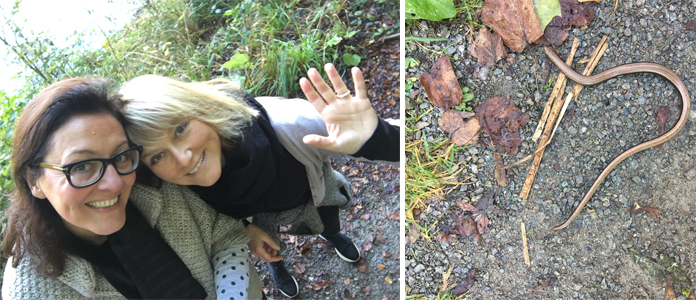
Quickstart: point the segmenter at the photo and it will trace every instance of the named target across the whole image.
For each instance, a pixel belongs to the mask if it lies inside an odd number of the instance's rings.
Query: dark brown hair
[[[52,134],[73,117],[80,115],[105,113],[114,116],[122,125],[124,120],[117,108],[107,98],[107,80],[98,78],[73,78],[57,82],[44,89],[27,104],[16,125],[11,159],[14,182],[14,187],[10,196],[11,204],[5,213],[9,218],[9,224],[5,236],[2,251],[5,256],[13,255],[12,266],[16,267],[23,258],[27,257],[31,262],[36,272],[42,276],[55,277],[62,273],[65,266],[66,244],[69,234],[59,215],[48,200],[35,198],[31,192],[29,183],[38,179],[45,170],[37,165],[42,161],[52,145],[50,143]]]

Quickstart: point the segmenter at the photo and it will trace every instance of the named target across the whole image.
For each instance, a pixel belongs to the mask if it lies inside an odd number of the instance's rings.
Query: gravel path
[[[671,275],[677,299],[687,299],[681,292],[696,282],[696,152],[696,114],[692,111],[685,127],[660,150],[650,149],[628,158],[610,174],[573,224],[564,230],[553,233],[550,228],[565,221],[607,163],[630,147],[657,136],[656,113],[661,106],[670,106],[671,112],[666,128],[675,125],[681,111],[681,101],[675,87],[658,75],[639,74],[622,76],[583,90],[564,118],[551,144],[547,147],[529,198],[525,200],[518,197],[531,161],[509,170],[510,182],[500,189],[496,203],[503,212],[489,214],[491,231],[483,235],[480,244],[461,236],[453,243],[422,239],[406,244],[406,294],[435,300],[443,283],[443,273],[452,268],[449,282],[457,284],[473,269],[477,270],[473,286],[466,299],[664,299],[667,287],[667,274]],[[603,35],[607,35],[609,47],[596,68],[595,73],[622,64],[634,62],[655,62],[676,71],[693,95],[696,91],[696,32],[686,30],[683,24],[696,18],[696,1],[621,0],[614,15],[614,0],[593,5],[596,19],[588,26],[572,29],[566,42],[557,49],[563,59],[568,55],[573,38],[581,40],[573,67],[577,71],[580,58],[589,57]],[[439,23],[420,22],[420,26],[406,26],[406,36],[449,38],[443,43],[408,44],[406,56],[420,60],[422,65],[407,70],[406,78],[418,76],[428,70],[439,54],[428,49],[443,49],[450,57],[460,85],[469,87],[475,95],[475,105],[490,97],[502,95],[530,114],[530,124],[521,129],[522,145],[516,157],[504,157],[505,164],[509,164],[531,153],[537,146],[531,138],[551,90],[537,89],[534,85],[544,85],[544,70],[550,67],[552,78],[559,73],[539,46],[531,45],[522,53],[512,53],[491,71],[477,64],[467,51],[471,42],[465,35],[464,18]],[[490,147],[476,146],[454,154],[467,168],[459,178],[475,176],[475,183],[448,194],[442,199],[432,199],[418,222],[422,225],[447,225],[456,200],[475,202],[496,185],[494,177],[495,161]],[[436,108],[422,120],[430,124],[407,138],[436,141],[448,137],[436,124],[443,112]],[[417,101],[425,92],[416,82],[408,102],[419,114],[433,107],[428,101]],[[635,202],[662,210],[662,214],[654,218],[646,212],[631,214],[628,209]],[[521,221],[526,224],[531,267],[524,264],[520,227]],[[548,287],[533,292],[552,277],[556,281]],[[693,299],[696,291],[692,286],[689,299]],[[660,269],[666,265],[670,271]]]

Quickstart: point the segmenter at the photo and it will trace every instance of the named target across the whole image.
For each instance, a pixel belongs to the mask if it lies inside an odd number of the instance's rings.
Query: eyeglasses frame
[[[136,170],[140,163],[142,155],[143,146],[137,145],[124,150],[123,150],[108,158],[102,159],[95,158],[82,160],[75,162],[70,163],[63,165],[58,165],[46,163],[43,162],[38,164],[41,167],[57,171],[61,171],[65,174],[69,184],[74,188],[85,188],[94,185],[102,179],[109,164],[113,165],[117,173],[122,176],[130,174]],[[87,185],[81,186],[77,186],[73,184],[70,178],[70,172],[73,167],[88,161],[98,161],[102,162],[103,167],[98,178],[93,182]],[[122,173],[117,170],[115,163],[115,158],[124,153],[133,150],[138,150],[138,160],[134,167],[132,171],[126,173]]]

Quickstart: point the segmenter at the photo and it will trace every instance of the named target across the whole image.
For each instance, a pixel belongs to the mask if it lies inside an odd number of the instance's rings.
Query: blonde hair
[[[193,119],[198,119],[213,127],[220,136],[224,146],[230,146],[235,141],[241,141],[243,137],[241,129],[258,115],[258,111],[248,106],[243,100],[245,93],[237,89],[231,81],[224,79],[217,79],[205,82],[193,82],[187,83],[156,75],[143,75],[124,83],[115,98],[119,103],[120,109],[127,121],[124,126],[129,137],[134,143],[145,146],[158,142],[168,131],[186,121]]]

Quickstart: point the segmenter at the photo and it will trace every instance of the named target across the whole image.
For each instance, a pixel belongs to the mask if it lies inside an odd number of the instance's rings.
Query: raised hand
[[[356,153],[372,135],[378,124],[378,118],[366,94],[365,81],[359,68],[355,67],[351,70],[355,88],[355,96],[351,95],[345,84],[332,64],[326,64],[325,69],[334,88],[332,90],[321,77],[316,69],[312,68],[307,72],[312,84],[305,78],[301,78],[299,84],[308,100],[320,114],[327,126],[328,136],[322,136],[314,134],[307,135],[303,139],[303,143],[321,148],[350,155]]]

